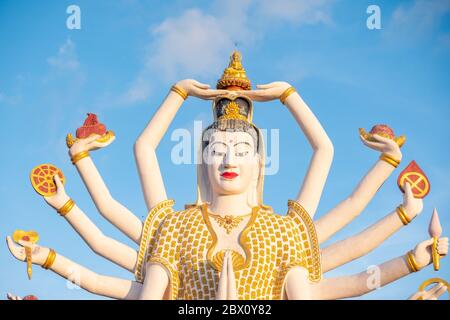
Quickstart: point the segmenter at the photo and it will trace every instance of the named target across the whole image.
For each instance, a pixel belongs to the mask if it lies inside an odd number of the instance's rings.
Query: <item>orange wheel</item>
[[[65,178],[61,170],[51,164],[41,164],[32,169],[30,176],[31,183],[35,191],[39,194],[43,196],[50,196],[55,194],[57,190],[56,186],[53,180],[54,175],[57,173],[63,184],[65,183]]]

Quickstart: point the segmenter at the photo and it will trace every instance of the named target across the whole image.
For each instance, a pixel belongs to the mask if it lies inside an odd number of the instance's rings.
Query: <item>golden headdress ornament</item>
[[[232,89],[229,87],[239,87],[245,90],[251,90],[251,81],[247,78],[245,69],[243,67],[241,62],[242,58],[240,53],[236,50],[234,50],[230,57],[229,66],[225,69],[223,74],[221,78],[217,81],[217,89]]]
[[[231,91],[228,95],[221,96],[215,100],[213,105],[214,119],[215,121],[222,120],[241,120],[251,123],[253,110],[252,101],[244,96],[233,93],[233,91],[240,90],[251,90],[251,84],[241,63],[241,55],[238,51],[234,50],[230,57],[230,61],[228,66],[224,71],[222,76],[217,83],[217,89],[223,89]]]

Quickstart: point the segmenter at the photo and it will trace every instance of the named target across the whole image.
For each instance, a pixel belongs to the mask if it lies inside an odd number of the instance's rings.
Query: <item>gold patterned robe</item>
[[[274,214],[271,208],[267,206],[255,207],[247,224],[240,236],[239,242],[245,253],[245,258],[236,253],[234,264],[238,299],[282,299],[285,276],[291,267],[302,266],[308,270],[310,280],[317,283],[322,277],[319,248],[314,225],[308,213],[296,201],[288,201],[288,214],[284,216]],[[137,280],[143,283],[146,262],[159,263],[165,267],[170,276],[170,298],[175,299],[215,299],[221,268],[221,254],[213,254],[218,239],[211,225],[205,205],[193,207],[182,211],[173,211],[173,200],[165,200],[150,210],[144,225],[135,275]]]

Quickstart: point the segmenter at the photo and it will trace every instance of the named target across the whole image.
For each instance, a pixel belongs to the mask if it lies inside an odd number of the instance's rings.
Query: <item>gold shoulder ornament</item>
[[[289,199],[288,204],[288,211],[287,216],[292,218],[300,230],[302,242],[302,246],[306,257],[306,267],[309,273],[309,280],[313,282],[317,282],[321,280],[322,276],[321,256],[318,239],[313,220],[307,212],[298,202]]]
[[[159,203],[151,209],[147,216],[143,226],[141,240],[138,253],[138,257],[135,270],[135,277],[137,282],[143,282],[145,275],[145,261],[149,258],[146,258],[147,254],[151,251],[153,245],[152,240],[154,240],[154,236],[159,227],[161,223],[169,214],[173,213],[173,209],[174,201],[169,199]]]

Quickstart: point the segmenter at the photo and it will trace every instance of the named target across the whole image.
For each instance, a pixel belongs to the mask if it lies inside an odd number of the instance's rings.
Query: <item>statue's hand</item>
[[[231,253],[230,251],[226,251],[224,255],[222,265],[217,292],[216,295],[216,300],[237,300],[236,282],[233,267]]]
[[[227,265],[228,271],[228,300],[236,300],[238,299],[236,287],[236,281],[234,272],[233,267],[231,251],[229,251],[228,256],[228,267]]]
[[[69,150],[69,153],[71,157],[81,152],[86,151],[90,151],[99,149],[107,146],[112,143],[115,139],[115,136],[111,136],[106,142],[101,142],[97,141],[101,136],[97,134],[93,134],[88,137],[83,139],[77,139],[76,141]]]
[[[19,296],[17,296],[10,293],[7,293],[7,296],[8,300],[24,300]]]
[[[403,205],[404,209],[405,207],[406,212],[410,218],[414,218],[415,217],[422,212],[423,208],[423,201],[424,200],[415,198],[410,186],[409,182],[405,182],[404,186]]]
[[[238,94],[244,95],[254,101],[265,102],[274,100],[279,99],[286,89],[290,88],[292,86],[286,82],[277,81],[279,82],[274,82],[267,84],[261,85],[257,85],[257,90],[247,90],[237,91]]]
[[[437,284],[436,284],[428,290],[418,291],[414,294],[407,299],[409,300],[436,300],[447,291],[448,288],[443,283],[439,283]]]
[[[185,91],[189,96],[193,96],[201,99],[208,100],[212,100],[221,95],[225,95],[229,92],[226,90],[218,90],[210,89],[210,85],[201,83],[195,80],[191,79],[186,79],[178,82],[176,85],[177,86]]]
[[[217,292],[216,293],[216,300],[226,300],[227,298],[227,281],[228,283],[227,277],[227,273],[228,267],[227,269],[228,261],[227,256],[228,252],[226,252],[224,256],[222,264],[222,268],[220,274]]]
[[[55,195],[49,196],[44,196],[45,201],[56,210],[60,209],[70,198],[66,193],[65,190],[64,186],[60,179],[58,175],[54,175],[53,179],[56,185],[57,190]]]
[[[16,245],[10,236],[6,236],[7,243],[9,250],[13,256],[17,259],[21,261],[25,261],[26,259],[25,246],[31,248],[32,254],[32,263],[39,265],[43,265],[47,258],[49,253],[49,249],[44,247],[39,246],[30,242],[19,240],[20,246]]]
[[[415,260],[416,260],[417,264],[420,269],[432,263],[433,262],[432,257],[432,246],[434,241],[432,237],[431,239],[422,242],[417,245],[413,252]],[[448,246],[449,246],[447,237],[443,237],[438,239],[437,250],[440,256],[444,256],[448,254]]]
[[[402,158],[402,154],[398,145],[394,140],[384,137],[381,136],[377,134],[373,134],[372,136],[377,141],[370,141],[366,139],[361,135],[360,134],[360,138],[365,145],[372,149],[389,155],[400,161]]]

